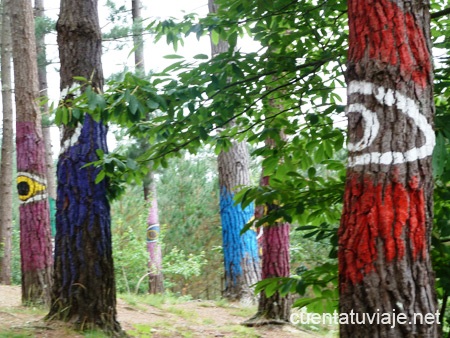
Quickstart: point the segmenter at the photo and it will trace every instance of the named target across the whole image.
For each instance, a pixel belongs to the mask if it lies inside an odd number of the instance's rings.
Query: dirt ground
[[[119,321],[126,332],[132,337],[193,337],[197,338],[216,337],[231,337],[290,338],[301,337],[305,338],[322,337],[312,333],[300,330],[292,326],[268,326],[248,328],[239,324],[249,318],[253,312],[253,308],[244,308],[237,305],[229,304],[219,306],[217,302],[196,300],[173,304],[160,304],[153,306],[139,302],[139,298],[125,299],[119,298],[117,308]],[[0,286],[0,338],[12,337],[16,338],[23,337],[51,338],[80,337],[102,337],[102,335],[85,334],[77,333],[71,330],[64,323],[47,323],[42,320],[47,310],[20,306],[20,287],[14,286]]]

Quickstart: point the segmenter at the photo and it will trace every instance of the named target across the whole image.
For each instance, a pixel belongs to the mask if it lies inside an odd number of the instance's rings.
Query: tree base
[[[55,309],[53,307],[50,312],[44,319],[48,324],[50,326],[56,325],[57,326],[62,324],[75,331],[86,332],[84,331],[98,330],[103,331],[108,337],[117,338],[129,338],[128,334],[124,331],[122,329],[120,325],[117,321],[109,322],[104,322],[99,318],[96,322],[90,321],[89,322],[80,320],[79,316],[75,315],[68,317],[70,315],[68,313],[60,312],[55,313],[51,311]]]
[[[256,315],[249,319],[241,323],[241,325],[248,327],[255,327],[271,325],[275,325],[279,326],[286,325],[291,325],[291,323],[290,322],[278,319],[274,319],[266,318],[260,314],[256,314]]]

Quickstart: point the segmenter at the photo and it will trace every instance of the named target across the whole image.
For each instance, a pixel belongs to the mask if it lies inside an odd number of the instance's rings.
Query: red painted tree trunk
[[[360,316],[378,314],[395,314],[407,320],[390,325],[379,322],[340,325],[340,337],[439,337],[438,328],[434,319],[424,323],[414,317],[416,313],[433,316],[436,311],[433,274],[430,261],[429,250],[432,221],[432,195],[433,191],[431,161],[435,138],[432,124],[434,112],[433,99],[433,79],[430,50],[429,5],[427,1],[349,0],[349,30],[348,81],[349,157],[343,214],[339,234],[340,314],[356,313]]]
[[[150,180],[151,178],[148,200],[150,204],[149,215],[147,221],[147,247],[149,254],[149,294],[156,294],[164,292],[162,268],[162,257],[161,246],[159,242],[160,227],[159,223],[158,208],[156,186],[154,179],[154,175],[151,175]]]
[[[52,254],[50,236],[50,228],[49,207],[47,199],[45,151],[42,133],[40,113],[37,103],[38,92],[36,56],[33,13],[30,1],[20,0],[11,3],[13,44],[16,114],[16,133],[17,167],[18,172],[17,185],[20,202],[20,230],[22,281],[22,302],[27,303],[43,302],[48,304],[50,299]]]
[[[290,277],[290,224],[286,222],[276,222],[273,224],[268,224],[262,227],[261,231],[260,244],[262,251],[262,279],[277,277]],[[282,296],[277,292],[268,298],[264,292],[261,292],[258,304],[258,310],[255,316],[245,322],[245,325],[249,326],[273,324],[285,324],[289,322],[291,312],[292,300],[291,295]],[[255,218],[259,218],[266,214],[279,206],[272,204],[268,204],[263,206],[257,206],[255,214]],[[260,181],[260,186],[268,186],[271,179],[267,176],[263,176]],[[269,146],[273,145],[273,141],[269,140],[265,143]]]

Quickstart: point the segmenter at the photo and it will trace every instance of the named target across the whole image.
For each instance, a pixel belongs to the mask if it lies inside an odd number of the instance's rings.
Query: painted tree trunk
[[[343,214],[339,231],[339,263],[340,313],[370,314],[387,313],[408,319],[391,326],[381,323],[340,324],[340,337],[439,337],[436,321],[429,321],[428,325],[414,320],[414,314],[434,314],[436,310],[436,299],[434,291],[434,281],[429,252],[433,205],[432,198],[433,190],[431,160],[435,139],[432,123],[434,114],[433,97],[433,77],[430,50],[429,1],[383,0],[371,1],[349,0],[349,14],[348,96],[347,112],[349,121],[349,154]]]
[[[158,294],[164,292],[162,266],[162,257],[161,246],[159,242],[160,227],[159,222],[157,196],[156,185],[154,181],[154,175],[151,175],[150,192],[148,198],[149,204],[150,202],[149,215],[147,221],[147,247],[149,254],[149,294]]]
[[[242,302],[254,302],[255,298],[251,285],[255,284],[259,279],[260,273],[260,266],[256,233],[254,230],[250,230],[241,235],[240,233],[244,226],[250,221],[254,214],[254,208],[253,204],[243,209],[240,204],[236,205],[233,198],[236,191],[236,187],[250,184],[249,173],[249,156],[246,143],[233,142],[232,147],[226,152],[220,152],[218,160],[220,195],[220,211],[222,226],[223,248],[225,272],[225,284],[224,297],[231,300],[238,300]]]
[[[52,257],[50,234],[49,205],[47,199],[45,157],[45,153],[39,108],[37,104],[38,93],[36,55],[33,12],[30,1],[20,0],[9,4],[11,12],[11,23],[13,40],[14,77],[15,81],[16,122],[17,180],[17,185],[20,202],[20,236],[22,279],[22,300],[24,304],[43,302],[47,304],[50,298]]]
[[[12,48],[10,20],[9,3],[7,6],[3,0],[2,26],[1,39],[1,75],[3,116],[2,135],[1,161],[0,178],[0,194],[1,198],[0,207],[0,283],[9,285],[11,282],[11,261],[12,243],[13,213],[13,160],[14,146],[13,123],[12,90],[12,72],[11,68]]]
[[[50,130],[50,125],[48,121],[48,103],[44,103],[40,106],[43,117],[42,125],[45,148],[47,179],[47,190],[49,198],[56,200],[56,181],[53,160],[52,144]],[[38,83],[40,96],[45,98],[48,95],[47,90],[48,87],[46,65],[47,67],[45,36],[45,32],[36,32],[36,48],[38,72]],[[34,14],[36,18],[44,18],[44,0],[34,0]]]
[[[290,227],[289,223],[278,223],[264,228],[264,232],[262,238],[262,279],[277,277],[289,277],[290,273],[289,237]],[[258,307],[257,317],[260,324],[263,322],[268,323],[288,323],[291,311],[292,301],[290,295],[282,296],[277,292],[273,296],[267,297],[263,291],[260,296]]]
[[[290,245],[290,224],[286,222],[276,222],[273,224],[263,226],[260,242],[262,253],[262,280],[274,277],[290,277],[290,255],[289,251]],[[269,298],[262,291],[259,301],[257,314],[252,318],[246,322],[246,325],[253,325],[289,323],[292,301],[290,295],[282,296],[277,292]],[[268,186],[271,179],[267,176],[262,176],[260,186]],[[265,213],[279,206],[272,204],[264,205]],[[260,216],[255,213],[256,217]]]
[[[86,113],[83,123],[75,127],[65,126],[62,133],[61,152],[58,160],[57,173],[58,177],[55,249],[55,269],[51,308],[47,318],[68,321],[80,329],[100,328],[112,336],[123,335],[116,317],[116,294],[112,252],[110,221],[110,206],[106,195],[107,181],[95,182],[99,169],[91,166],[83,168],[85,164],[97,160],[96,150],[100,149],[107,153],[106,135],[107,127],[100,122],[96,122]],[[59,19],[57,23],[58,41],[61,65],[61,89],[66,89],[75,86],[73,76],[81,76],[91,79],[93,88],[101,92],[103,84],[103,76],[101,64],[101,37],[96,0],[67,1],[63,0]],[[75,95],[65,92],[62,99]]]
[[[245,303],[252,303],[256,300],[251,285],[255,284],[259,279],[261,272],[256,235],[256,231],[250,230],[241,235],[241,231],[254,215],[254,208],[253,204],[244,209],[239,205],[234,204],[234,195],[238,186],[245,186],[250,184],[249,169],[249,154],[246,144],[233,141],[230,149],[226,152],[222,151],[218,157],[218,165],[220,196],[220,213],[222,225],[222,232],[225,276],[225,289],[222,296],[230,300],[238,300]],[[216,45],[211,41],[212,57],[228,50],[228,42],[221,41]],[[217,6],[213,0],[208,0],[210,14],[217,11]]]

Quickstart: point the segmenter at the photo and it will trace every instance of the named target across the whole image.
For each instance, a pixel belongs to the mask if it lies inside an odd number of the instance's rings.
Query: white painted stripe
[[[355,143],[348,143],[348,150],[352,152],[360,151],[370,146],[373,142],[378,134],[380,125],[377,117],[376,113],[367,109],[361,104],[356,103],[349,105],[347,113],[357,112],[361,113],[364,120],[364,132],[363,136],[359,142]]]
[[[387,152],[383,153],[375,152],[356,156],[352,156],[351,152],[360,151],[371,145],[379,132],[379,123],[375,113],[369,110],[360,104],[351,104],[348,109],[348,113],[352,113],[356,112],[361,113],[365,123],[364,134],[361,140],[355,144],[349,143],[348,148],[350,152],[350,156],[348,166],[353,167],[359,165],[365,165],[371,163],[388,164],[398,164],[415,161],[432,155],[435,143],[435,134],[432,127],[421,113],[419,107],[415,101],[394,90],[376,86],[370,82],[358,81],[352,81],[348,87],[348,95],[356,93],[364,95],[374,95],[379,103],[390,107],[394,106],[400,111],[412,119],[425,136],[425,144],[418,148],[413,148],[404,152]]]
[[[37,175],[31,173],[25,172],[17,172],[17,177],[24,176],[36,181],[37,182],[41,184],[46,186],[47,185],[47,181],[45,177],[41,177]]]
[[[61,145],[60,155],[63,154],[72,146],[77,142],[79,137],[81,133],[82,128],[82,124],[80,123],[78,123],[76,128],[75,128],[74,132],[70,138],[65,140],[62,146]],[[61,134],[63,135],[64,131],[64,126],[62,126],[62,130]]]
[[[42,193],[44,194],[38,194],[32,197],[27,199],[28,200],[23,201],[19,199],[19,204],[27,204],[29,203],[38,201],[47,199],[48,195],[47,193]]]

